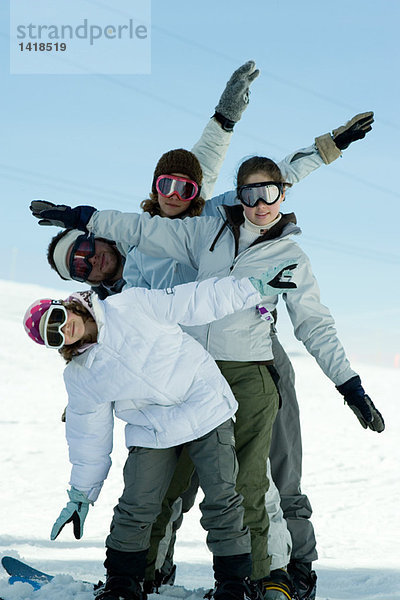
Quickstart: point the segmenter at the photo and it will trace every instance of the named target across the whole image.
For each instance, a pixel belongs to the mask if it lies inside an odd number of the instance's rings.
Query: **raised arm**
[[[337,159],[348,146],[355,141],[363,139],[368,132],[372,130],[372,124],[374,120],[373,112],[367,112],[356,115],[345,124],[333,130],[332,133],[327,133],[316,137],[313,145],[306,148],[300,149],[286,157],[278,164],[287,182],[293,184],[298,182],[323,164],[330,164]]]
[[[325,164],[330,164],[337,159],[348,146],[355,141],[363,138],[372,129],[373,117],[373,112],[367,112],[356,115],[344,125],[333,130],[332,134],[328,133],[315,138],[314,144],[297,150],[285,157],[278,165],[285,179],[289,183],[294,184],[299,182],[318,168]],[[204,207],[203,214],[214,216],[218,214],[217,207],[223,204],[230,205],[239,203],[235,190],[231,190],[209,200]]]
[[[231,139],[234,126],[240,119],[249,102],[249,86],[259,74],[259,70],[255,68],[255,61],[248,61],[236,70],[228,81],[215,110],[214,115],[205,128],[199,140],[191,150],[197,157],[201,165],[203,172],[202,197],[206,200],[210,198],[228,149]]]

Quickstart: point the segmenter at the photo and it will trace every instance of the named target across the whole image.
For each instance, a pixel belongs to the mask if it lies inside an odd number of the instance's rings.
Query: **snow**
[[[60,292],[31,285],[0,281],[0,359],[1,425],[0,448],[2,479],[0,495],[0,555],[11,555],[28,562],[36,568],[57,575],[53,581],[35,593],[26,582],[8,586],[6,573],[0,573],[0,596],[6,600],[86,600],[92,597],[89,586],[73,579],[95,582],[104,577],[104,543],[114,506],[122,490],[122,468],[126,457],[122,423],[116,423],[112,468],[99,500],[89,513],[83,539],[77,542],[68,526],[54,543],[49,538],[51,527],[67,500],[69,469],[63,422],[59,419],[67,401],[62,379],[63,362],[59,355],[32,343],[25,334],[21,322],[25,309],[36,297],[64,297]],[[315,565],[318,575],[318,600],[400,600],[400,525],[398,503],[400,496],[399,469],[400,460],[399,409],[400,369],[353,363],[353,368],[360,373],[365,388],[385,417],[387,430],[381,434],[364,430],[312,358],[302,352],[296,352],[292,357],[297,376],[297,387],[301,410],[304,450],[303,490],[309,497],[314,508],[313,521],[317,533],[319,558]],[[196,506],[186,517],[179,533],[176,551],[177,572],[176,585],[163,590],[162,597],[199,600],[212,585],[211,556],[205,545],[205,535],[199,523],[199,511]]]

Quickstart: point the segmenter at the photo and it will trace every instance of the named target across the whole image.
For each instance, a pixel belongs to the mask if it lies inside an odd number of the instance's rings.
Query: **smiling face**
[[[61,329],[65,337],[65,345],[67,346],[75,343],[79,341],[84,337],[85,333],[85,323],[81,315],[76,314],[70,310],[67,310],[67,321]]]
[[[241,203],[246,217],[250,222],[260,227],[265,226],[273,222],[277,217],[279,213],[281,204],[285,196],[285,191],[275,203],[268,205],[260,199],[254,207],[249,207]],[[267,181],[275,181],[269,172],[259,171],[252,174],[248,175],[243,184],[245,185],[259,183]]]

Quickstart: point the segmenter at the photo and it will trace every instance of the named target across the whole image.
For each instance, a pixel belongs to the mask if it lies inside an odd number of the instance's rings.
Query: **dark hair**
[[[275,182],[280,183],[284,183],[286,187],[291,187],[292,184],[286,183],[279,167],[274,161],[268,158],[259,156],[254,156],[245,160],[240,165],[236,177],[236,187],[238,188],[244,184],[249,176],[255,173],[264,172]]]
[[[205,204],[205,200],[200,196],[199,196],[190,201],[187,210],[177,216],[178,218],[191,217],[199,216],[202,212],[203,208]],[[160,207],[157,194],[153,193],[149,193],[149,199],[146,199],[141,202],[140,206],[144,212],[148,212],[152,217],[156,215],[160,215]]]
[[[54,255],[55,248],[60,240],[68,234],[73,229],[65,229],[67,230],[62,230],[55,236],[51,240],[47,250],[47,259],[49,264],[53,270],[55,270],[60,277],[61,278],[66,281],[68,280],[61,276],[58,270],[54,261],[53,255]]]
[[[95,341],[89,336],[84,336],[82,339],[70,345],[65,345],[61,348],[58,351],[63,358],[69,363],[73,357],[79,354],[79,350],[83,345]],[[63,301],[62,303],[68,311],[69,310],[75,314],[81,316],[84,322],[90,320],[94,320],[92,316],[85,306],[76,300],[71,300],[69,301]]]

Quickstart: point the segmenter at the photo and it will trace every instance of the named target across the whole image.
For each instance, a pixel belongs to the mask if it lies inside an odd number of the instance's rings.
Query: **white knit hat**
[[[63,237],[58,241],[54,249],[53,254],[53,259],[57,270],[60,276],[64,279],[68,280],[72,279],[69,270],[66,259],[69,250],[73,244],[79,236],[83,235],[83,232],[78,230],[71,230]]]

